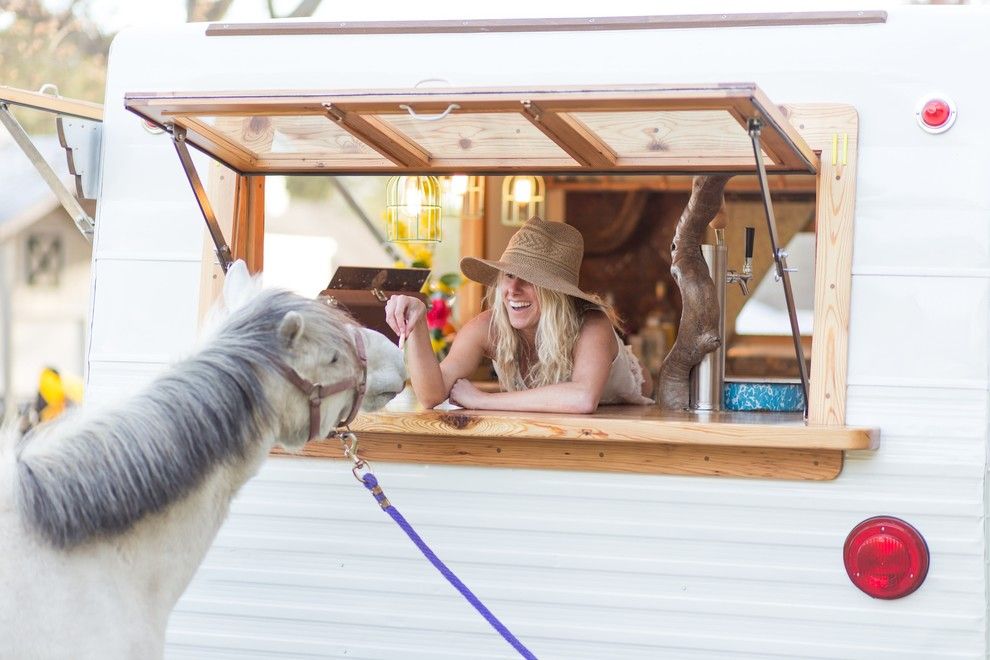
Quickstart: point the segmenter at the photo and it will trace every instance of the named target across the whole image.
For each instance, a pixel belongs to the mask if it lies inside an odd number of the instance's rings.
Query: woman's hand
[[[482,408],[481,403],[487,395],[476,387],[467,379],[461,378],[454,382],[449,395],[450,402],[465,408],[472,409]]]
[[[390,328],[401,338],[409,336],[415,325],[424,319],[427,310],[423,301],[416,297],[401,295],[392,295],[387,302],[385,308],[385,319]]]

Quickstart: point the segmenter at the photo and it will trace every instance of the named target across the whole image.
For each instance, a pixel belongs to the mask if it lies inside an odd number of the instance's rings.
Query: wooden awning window
[[[368,459],[684,474],[709,474],[796,479],[831,479],[841,471],[844,450],[874,450],[879,442],[877,429],[845,426],[849,300],[859,118],[852,106],[823,103],[776,105],[755,84],[737,84],[556,87],[540,88],[322,91],[260,91],[132,93],[124,97],[128,110],[170,131],[220,255],[245,259],[259,271],[262,267],[265,174],[322,174],[468,173],[615,174],[758,173],[758,159],[773,174],[815,174],[818,237],[815,266],[815,318],[808,418],[735,413],[686,418],[652,409],[619,411],[610,406],[593,415],[574,416],[402,410],[361,416],[354,422]],[[225,179],[232,203],[218,223],[185,145],[191,144],[239,174]],[[216,296],[216,265],[204,265],[204,302]],[[339,447],[316,443],[307,449],[309,455],[339,456]]]
[[[600,86],[535,89],[434,89],[316,92],[130,93],[125,99],[127,109],[162,127],[179,126],[187,131],[186,141],[241,174],[386,174],[406,172],[468,173],[529,172],[657,172],[672,173],[717,172],[752,173],[757,168],[748,131],[751,119],[760,122],[762,153],[768,171],[782,173],[817,173],[818,157],[784,115],[754,83],[683,86]]]

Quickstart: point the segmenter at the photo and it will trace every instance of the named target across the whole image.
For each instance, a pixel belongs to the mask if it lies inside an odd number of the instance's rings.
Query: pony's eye
[[[334,353],[330,361],[331,366],[332,365],[336,365],[339,361],[339,355],[338,353]]]

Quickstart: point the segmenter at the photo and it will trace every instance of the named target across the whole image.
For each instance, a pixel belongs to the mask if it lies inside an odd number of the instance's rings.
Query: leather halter
[[[358,374],[329,385],[314,383],[300,376],[292,367],[281,361],[276,361],[276,366],[290,383],[302,392],[309,400],[310,415],[309,434],[308,441],[319,439],[320,411],[322,400],[327,397],[349,389],[354,389],[354,395],[349,412],[335,426],[335,431],[327,437],[333,437],[338,429],[349,426],[358,413],[366,390],[367,380],[367,357],[363,340],[359,329],[354,329],[351,334],[360,369]]]

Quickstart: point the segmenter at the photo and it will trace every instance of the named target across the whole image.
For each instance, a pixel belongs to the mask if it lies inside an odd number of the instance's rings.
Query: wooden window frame
[[[590,416],[433,410],[410,413],[373,413],[359,416],[352,428],[360,435],[363,454],[370,460],[666,474],[695,474],[787,479],[834,479],[841,471],[846,450],[876,450],[879,445],[879,429],[845,426],[849,320],[858,130],[858,116],[853,106],[834,104],[790,104],[779,107],[787,122],[817,156],[815,306],[808,419],[759,413],[657,414],[609,406]],[[262,270],[264,177],[239,174],[215,167],[209,184],[225,234],[232,236],[233,258],[245,258],[252,273]],[[211,255],[204,259],[203,306],[207,306],[216,296],[222,276]],[[319,442],[308,445],[302,455],[340,458],[340,448],[332,443]],[[213,251],[209,240],[203,254]]]

